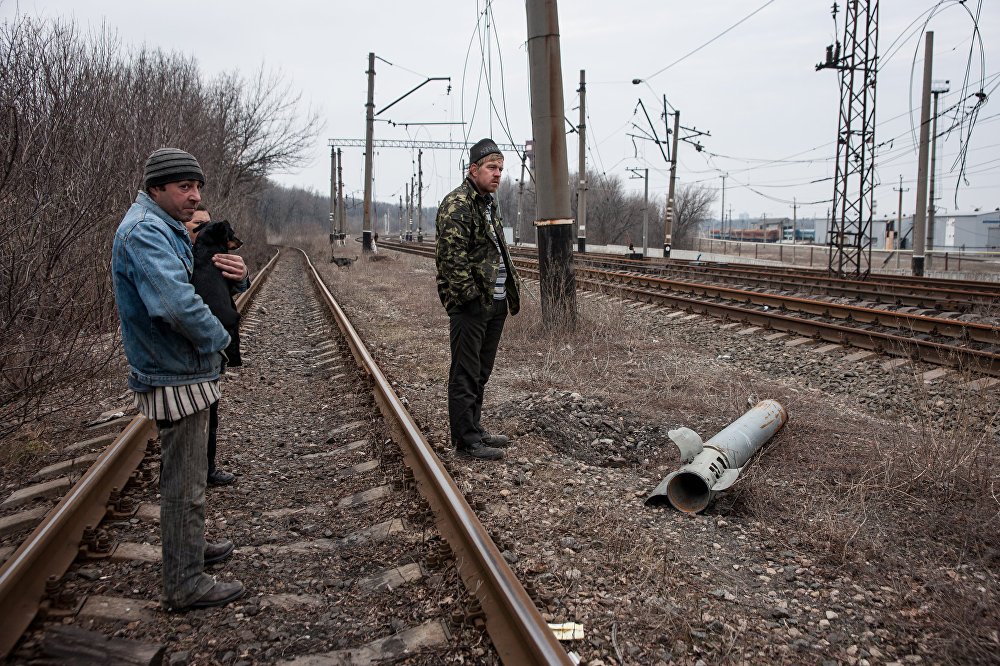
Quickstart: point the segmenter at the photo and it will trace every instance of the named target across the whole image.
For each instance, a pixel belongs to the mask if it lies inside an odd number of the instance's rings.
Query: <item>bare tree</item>
[[[128,53],[107,30],[83,37],[72,22],[41,20],[17,14],[0,24],[0,297],[0,438],[42,410],[78,401],[87,381],[121,359],[109,268],[113,232],[140,185],[144,159],[158,146],[176,146],[198,155],[209,179],[206,201],[216,214],[239,216],[247,261],[252,265],[268,252],[253,196],[272,171],[300,165],[306,145],[319,131],[316,114],[299,115],[300,100],[278,76],[259,71],[248,83],[233,73],[206,84],[192,58],[145,48]]]
[[[630,221],[625,213],[628,198],[624,190],[622,179],[618,176],[607,176],[591,173],[587,175],[589,184],[587,204],[587,231],[588,241],[597,244],[619,243],[623,241]]]
[[[676,217],[671,232],[671,247],[678,249],[691,249],[703,223],[708,217],[716,198],[716,190],[699,184],[686,184],[678,187],[675,194],[676,210]]]
[[[519,191],[520,187],[517,181],[520,175],[520,165],[518,164],[516,170],[512,166],[508,172],[510,175],[503,178],[497,191],[496,196],[504,225],[510,227],[516,231]],[[522,203],[522,213],[520,233],[522,240],[535,240],[535,230],[533,224],[535,220],[535,193],[534,184],[526,172]]]

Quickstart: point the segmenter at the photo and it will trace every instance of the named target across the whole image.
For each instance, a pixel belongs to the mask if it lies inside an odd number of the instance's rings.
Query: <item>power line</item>
[[[720,38],[746,21],[764,9],[776,0],[767,0],[763,5],[703,44],[671,63],[650,75],[643,77],[646,81],[655,77],[691,56]]]

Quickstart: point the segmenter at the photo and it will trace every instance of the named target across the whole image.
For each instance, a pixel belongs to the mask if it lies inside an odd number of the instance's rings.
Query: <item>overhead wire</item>
[[[708,161],[709,169],[719,173],[740,174],[762,169],[781,168],[787,165],[800,164],[823,164],[832,162],[833,158],[819,158],[799,160],[786,159],[746,158],[726,155],[706,149],[704,152],[711,157],[745,162],[751,166],[741,169],[731,167],[723,168]],[[889,151],[879,152],[879,167],[885,167],[912,153],[910,146],[891,147],[900,139],[906,136],[905,132],[883,141],[878,145],[890,145]],[[984,77],[984,80],[992,82],[993,86],[988,90],[991,92],[1000,86],[1000,73],[994,73]],[[912,114],[913,109],[909,109],[878,123],[880,127],[900,118]],[[789,156],[793,157],[829,147],[832,142],[828,142]],[[957,111],[966,100],[961,100],[938,114],[943,116],[953,111]],[[790,185],[774,183],[765,185],[758,184],[757,187],[785,187]],[[825,178],[801,184],[808,184],[812,182],[821,182],[831,179]],[[997,116],[989,116],[978,121],[982,122]],[[946,132],[939,132],[939,137]]]
[[[758,8],[706,42],[664,67],[650,75],[643,77],[645,81],[655,77],[683,61],[714,42],[746,21],[773,3],[776,0],[768,0],[763,5]]]
[[[962,116],[960,126],[960,150],[953,167],[959,166],[955,182],[954,199],[955,207],[958,208],[958,193],[964,178],[963,173],[965,169],[965,155],[980,108],[985,101],[985,50],[979,25],[983,0],[979,0],[975,14],[973,14],[966,4],[967,0],[939,0],[931,9],[924,13],[927,17],[921,27],[920,34],[924,33],[934,17],[946,4],[950,7],[958,5],[969,15],[973,25],[973,31],[970,41],[970,51],[962,81],[961,94],[963,100],[968,98],[973,55],[978,42],[980,57],[980,82],[979,91],[984,95],[977,98],[977,103],[969,113]],[[916,64],[918,60],[920,45],[918,40],[911,63],[909,99],[913,100]],[[918,145],[916,124],[911,107],[910,118],[911,143],[916,151]]]
[[[468,144],[471,131],[475,118],[476,111],[478,107],[479,86],[477,82],[476,98],[475,98],[472,109],[472,115],[467,124],[465,120],[465,86],[466,74],[468,67],[469,59],[474,41],[479,31],[479,2],[477,1],[476,11],[477,15],[476,26],[470,38],[463,67],[460,101],[460,109],[463,132],[463,139],[464,143]]]
[[[487,0],[482,10],[477,0],[476,14],[477,12],[476,27],[471,37],[463,70],[462,85],[463,89],[462,118],[464,128],[463,139],[464,143],[469,144],[475,117],[475,111],[478,107],[480,93],[485,79],[485,84],[488,100],[490,124],[490,134],[492,135],[492,123],[494,116],[520,160],[525,160],[524,152],[518,149],[518,143],[514,139],[511,132],[506,100],[505,78],[501,44],[492,9],[492,0]],[[473,43],[478,41],[480,56],[479,77],[477,83],[477,93],[474,103],[473,117],[466,124],[464,114],[464,99],[465,77]],[[502,115],[494,100],[492,80],[492,46],[490,46],[490,30],[495,39],[500,71],[500,96],[503,108]],[[534,181],[534,175],[529,168],[529,175]]]
[[[956,179],[954,195],[954,206],[958,208],[958,191],[962,182],[968,183],[964,176],[966,168],[966,157],[973,129],[980,111],[987,98],[985,91],[985,82],[981,79],[979,93],[976,104],[969,114],[968,129],[966,130],[965,119],[966,115],[962,114],[962,123],[960,129],[960,151],[953,166],[961,164]],[[968,84],[971,72],[973,52],[975,47],[976,39],[978,37],[980,56],[980,71],[981,75],[985,74],[985,50],[979,28],[979,22],[982,6],[982,0],[979,0],[975,16],[971,15],[968,8],[964,3],[961,5],[972,18],[974,27],[972,40],[963,81],[963,96],[968,94]]]
[[[965,0],[939,0],[934,6],[920,13],[889,46],[888,55],[880,59],[881,64],[886,62],[893,56],[916,34],[922,33],[931,20],[945,5],[960,4],[972,18],[974,27],[970,45],[969,61],[966,68],[966,79],[970,77],[973,55],[978,45],[980,56],[980,72],[985,73],[985,59],[983,42],[979,27],[979,21],[983,1],[979,0],[974,14],[965,4]],[[705,150],[708,156],[714,156],[724,159],[744,159],[747,164],[760,162],[756,168],[777,167],[787,164],[830,164],[834,158],[821,158],[798,160],[789,159],[828,147],[833,142],[828,142],[786,157],[772,160],[759,160],[755,158],[737,158]],[[981,96],[971,113],[958,113],[961,120],[959,129],[963,131],[962,151],[956,159],[960,159],[968,149],[968,138],[971,133],[966,129],[978,120],[979,109],[985,100]],[[641,81],[653,90],[647,81],[697,52],[766,7],[768,2],[712,39],[663,68],[646,77]],[[901,116],[910,115],[912,128],[913,106],[906,112],[880,123],[882,125]],[[894,137],[882,145],[890,145],[890,163],[894,158],[892,146],[894,141],[902,137]],[[706,166],[720,173],[725,172],[706,158]],[[963,101],[969,99],[967,83],[964,87]],[[809,183],[822,182],[833,179],[827,178],[809,180]],[[774,184],[766,187],[788,187],[792,184]],[[754,166],[750,166],[742,172],[754,171]],[[740,174],[741,170],[724,170]],[[628,127],[633,121],[629,121],[622,127]],[[956,195],[960,183],[956,180]],[[905,148],[895,149],[900,152],[905,152]],[[920,24],[919,32],[913,28]],[[747,186],[749,190],[754,191],[754,187]],[[768,197],[764,193],[757,191],[762,196]],[[782,200],[772,197],[776,202]],[[736,184],[742,185],[737,179]],[[985,76],[980,79],[985,81]]]
[[[493,103],[492,90],[490,100],[494,110],[497,114],[497,119],[509,141],[513,146],[518,157],[523,159],[524,155],[516,149],[518,144],[513,138],[510,129],[510,123],[507,111],[505,84],[504,68],[499,36],[496,30],[496,23],[495,18],[492,23],[497,49],[498,60],[500,71],[501,100],[503,105],[503,119],[501,120],[499,116],[499,112]]]

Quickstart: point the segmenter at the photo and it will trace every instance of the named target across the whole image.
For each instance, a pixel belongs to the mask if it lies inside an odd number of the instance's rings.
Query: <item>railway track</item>
[[[581,262],[582,266],[669,278],[720,284],[740,284],[752,289],[818,295],[861,303],[916,308],[946,312],[973,313],[987,308],[996,312],[1000,301],[1000,285],[983,282],[963,281],[957,284],[946,285],[942,280],[905,282],[892,280],[895,276],[880,276],[870,281],[842,279],[810,272],[776,271],[762,268],[695,264],[687,262],[674,262],[666,264],[649,264],[645,262],[619,259],[586,257]]]
[[[654,303],[694,314],[703,314],[747,324],[767,332],[785,332],[820,341],[824,341],[994,376],[1000,376],[1000,328],[993,322],[985,323],[944,316],[932,316],[906,311],[846,304],[779,293],[761,292],[710,283],[674,280],[626,271],[606,270],[577,266],[575,270],[578,287],[611,293],[646,303]],[[382,243],[386,248],[433,257],[433,247]],[[538,277],[537,261],[522,258],[515,260],[524,274]],[[985,292],[977,292],[977,298],[987,298]],[[996,300],[990,300],[991,307],[996,305]]]
[[[588,252],[583,255],[575,255],[582,262],[603,263],[608,266],[612,265],[628,270],[656,272],[660,271],[691,270],[711,273],[719,270],[721,274],[740,274],[750,276],[763,276],[778,275],[837,283],[845,280],[830,276],[828,269],[794,265],[772,266],[762,266],[751,264],[716,262],[696,262],[652,256],[642,259],[629,259],[618,254]],[[860,281],[846,280],[863,284],[896,285],[909,289],[921,289],[926,288],[948,290],[983,292],[1000,295],[1000,281],[990,281],[924,277],[886,273],[872,273],[872,280]],[[514,254],[530,258],[536,254],[533,248],[514,248]]]
[[[209,491],[205,520],[210,538],[230,538],[238,545],[234,556],[209,572],[244,581],[249,594],[225,608],[170,615],[160,609],[156,479],[158,452],[153,424],[137,416],[0,569],[0,605],[4,610],[0,646],[16,663],[89,649],[109,654],[156,655],[169,648],[193,661],[255,661],[293,663],[351,663],[406,656],[418,663],[436,663],[445,658],[523,664],[572,663],[483,525],[501,524],[486,502],[463,495],[311,265],[296,253],[285,252],[272,263],[274,278],[254,281],[258,295],[245,313],[242,327],[247,365],[228,376],[220,409],[220,454],[239,475],[235,485]]]
[[[965,280],[950,280],[883,274],[876,275],[870,280],[854,280],[831,277],[827,272],[800,267],[738,265],[667,260],[655,257],[643,260],[635,260],[616,255],[586,253],[574,257],[578,265],[591,268],[718,284],[741,284],[748,288],[844,299],[863,304],[918,308],[946,312],[973,313],[988,309],[996,313],[1000,302],[1000,283]],[[522,250],[516,253],[521,258],[533,259],[534,254]]]

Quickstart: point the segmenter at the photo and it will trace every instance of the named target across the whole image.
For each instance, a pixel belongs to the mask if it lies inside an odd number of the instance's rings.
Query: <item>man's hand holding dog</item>
[[[224,277],[238,282],[244,280],[248,274],[248,270],[242,257],[232,254],[220,254],[213,255],[212,260],[214,265],[221,270]]]

